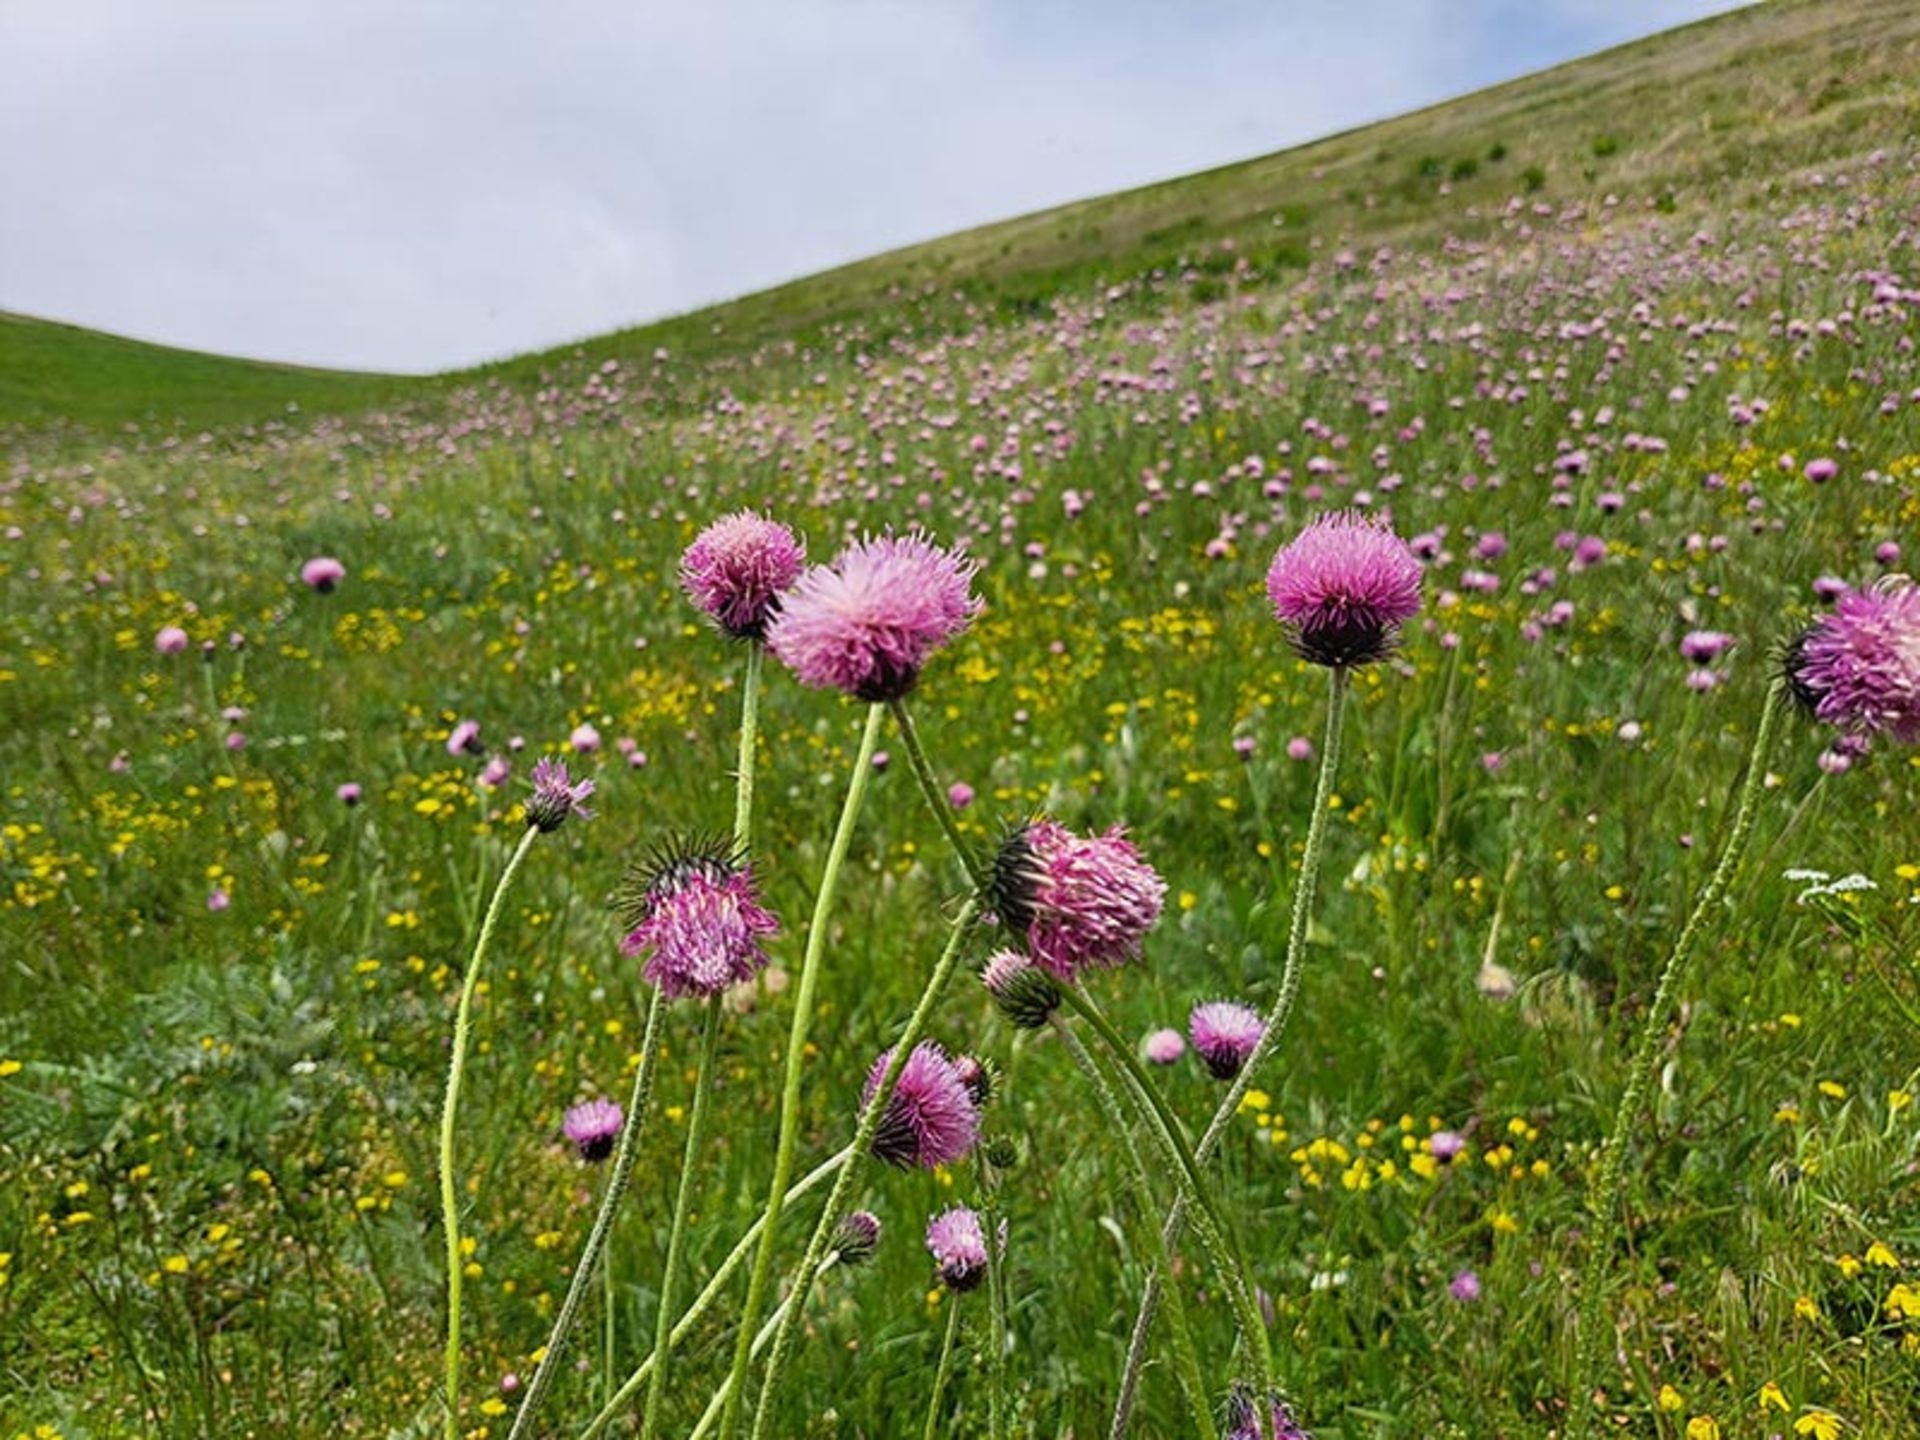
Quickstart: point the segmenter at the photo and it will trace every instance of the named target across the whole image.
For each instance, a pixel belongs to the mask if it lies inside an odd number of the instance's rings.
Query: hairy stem
[[[764,1212],[766,1220],[738,1324],[735,1352],[727,1381],[719,1432],[722,1440],[727,1440],[735,1431],[753,1339],[771,1279],[778,1224],[795,1159],[798,1138],[801,1078],[819,975],[820,958],[825,948],[833,900],[864,796],[886,706],[870,705],[838,825],[832,840],[815,903],[796,991],[785,1062],[780,1124],[772,1179]]]
[[[968,932],[979,909],[979,900],[970,896],[953,919],[948,942],[899,1040],[891,1048],[888,1063],[858,1122],[852,1148],[856,1157],[867,1155],[910,1052],[923,1038],[933,1011],[954,972]],[[852,1193],[852,1181],[858,1169],[857,1162],[843,1169],[824,1207],[794,1281],[794,1289],[802,1294],[811,1286]],[[763,1440],[770,1434],[782,1379],[796,1342],[800,1310],[794,1309],[776,1334],[752,1434],[755,1440]]]
[[[757,1357],[783,1322],[790,1308],[801,1300],[795,1292],[784,1298],[753,1339],[751,1351]],[[724,1393],[716,1390],[688,1439],[701,1440],[710,1433],[720,1414]],[[837,1263],[840,1257],[837,1251],[829,1254],[819,1270],[822,1277]]]
[[[441,1211],[446,1250],[447,1284],[445,1367],[445,1440],[459,1440],[459,1388],[461,1361],[461,1292],[463,1265],[455,1155],[459,1103],[470,1039],[472,1002],[507,891],[540,831],[530,825],[512,852],[494,890],[464,976],[457,1010],[441,1121],[439,1150]]]
[[[1108,1078],[1071,1028],[1056,1012],[1048,1020],[1073,1061],[1094,1088],[1101,1113],[1121,1139],[1136,1207],[1144,1225],[1152,1226],[1159,1213],[1149,1173],[1134,1136],[1127,1109],[1123,1107]],[[1174,1318],[1177,1373],[1197,1440],[1216,1440],[1217,1432],[1206,1396],[1206,1390],[1177,1290],[1169,1291],[1170,1312]],[[1161,1252],[1158,1259],[1163,1266],[1172,1260],[1170,1252]]]
[[[1777,679],[1768,691],[1754,739],[1732,826],[1714,871],[1699,894],[1660,973],[1655,995],[1644,1016],[1628,1074],[1588,1197],[1593,1226],[1579,1292],[1580,1306],[1571,1392],[1569,1440],[1587,1440],[1597,1408],[1593,1396],[1606,1284],[1619,1225],[1627,1144],[1651,1083],[1668,1015],[1684,985],[1695,946],[1713,911],[1718,907],[1736,875],[1751,836],[1773,735],[1785,692],[1785,682]]]
[[[762,1214],[747,1229],[670,1332],[668,1351],[684,1343],[697,1323],[707,1314],[756,1245],[766,1221]],[[579,1436],[577,1440],[596,1440],[648,1381],[657,1357],[647,1356]],[[785,1195],[788,1206],[843,1169],[854,1154],[851,1145],[835,1154],[793,1185]]]
[[[1196,1160],[1203,1165],[1216,1149],[1264,1059],[1278,1046],[1296,1002],[1304,960],[1306,940],[1325,844],[1326,819],[1339,761],[1349,677],[1344,667],[1330,669],[1329,700],[1314,799],[1304,845],[1301,871],[1294,893],[1280,990],[1265,1019],[1262,1037],[1215,1112],[1196,1149]],[[1110,1431],[1111,1440],[1122,1440],[1127,1433],[1161,1290],[1161,1276],[1150,1275],[1137,1315]],[[1162,1229],[1166,1249],[1176,1243],[1188,1209],[1185,1196],[1176,1196]]]
[[[960,833],[951,804],[941,790],[921,742],[913,719],[904,699],[897,699],[890,705],[913,771],[929,807],[966,871],[972,887],[977,891],[984,891],[991,877]]]
[[[657,1071],[658,1030],[665,1010],[664,998],[657,989],[653,992],[644,1026],[639,1059],[618,1145],[596,1218],[576,1265],[566,1294],[509,1435],[509,1440],[522,1440],[531,1433],[534,1420],[556,1376],[572,1328],[592,1282],[595,1269],[604,1262],[616,1214],[631,1177],[650,1104],[651,1091]],[[611,1285],[606,1292],[611,1303]]]
[[[958,1329],[960,1314],[959,1296],[947,1291],[945,1298],[949,1311],[923,1432],[923,1440],[936,1440],[940,1405],[950,1370]],[[988,1245],[992,1249],[993,1240],[989,1236]]]
[[[675,1288],[682,1263],[687,1220],[692,1203],[695,1170],[701,1151],[710,1098],[711,1082],[723,996],[717,993],[709,999],[704,1020],[694,1092],[670,1232],[665,1269],[660,1285],[653,1355],[658,1356],[648,1388],[640,1440],[648,1440],[655,1432],[671,1360],[669,1344],[674,1313]]]

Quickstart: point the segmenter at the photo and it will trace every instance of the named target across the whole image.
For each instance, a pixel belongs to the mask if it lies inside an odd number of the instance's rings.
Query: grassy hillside
[[[1190,266],[1220,276],[1285,272],[1338,245],[1420,244],[1484,232],[1514,193],[1560,206],[1627,192],[1662,207],[1699,206],[1731,192],[1764,189],[1773,176],[1866,145],[1895,142],[1920,123],[1911,77],[1920,72],[1920,9],[1902,0],[1778,0],[1674,30],[1423,110],[1264,157],[1008,220],[861,261],[698,311],[434,378],[403,379],[273,365],[159,347],[21,317],[0,315],[0,424],[63,419],[96,426],[138,421],[192,425],[284,418],[292,401],[311,415],[443,396],[450,385],[499,382],[529,388],[568,364],[643,359],[662,346],[689,360],[743,354],[777,337],[816,342],[830,326],[872,341],[944,329],[971,316],[1042,311],[1057,292]]]
[[[270,363],[168,347],[8,312],[0,312],[0,425],[17,422],[38,425],[62,422],[110,429],[132,423],[163,427],[221,425],[365,408],[415,392],[415,386],[396,377]]]

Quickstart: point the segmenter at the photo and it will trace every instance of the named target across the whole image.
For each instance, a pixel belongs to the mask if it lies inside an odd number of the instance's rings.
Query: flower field
[[[1884,56],[1850,115],[1671,186],[1693,140],[1571,126],[1551,156],[1514,127],[1378,157],[1366,132],[1297,162],[1326,201],[1312,216],[1163,238],[1138,270],[1054,268],[1038,297],[1008,280],[898,287],[882,309],[716,338],[699,325],[441,384],[380,410],[0,433],[0,1439],[446,1434],[448,1242],[462,1286],[458,1434],[504,1440],[527,1402],[610,1179],[622,1108],[650,1054],[628,1185],[529,1434],[690,1435],[729,1380],[753,1271],[755,1324],[786,1317],[718,1431],[786,1436],[1107,1436],[1148,1284],[1169,1297],[1138,1373],[1133,1435],[1271,1435],[1264,1390],[1320,1440],[1567,1435],[1892,1440],[1920,1433],[1920,633],[1900,577],[1920,566],[1920,90]],[[1313,627],[1319,591],[1268,581],[1277,551],[1338,511],[1414,567],[1375,648]],[[835,1182],[797,1194],[672,1345],[670,1378],[610,1404],[763,1213],[783,1152],[798,1180],[854,1142],[864,1109],[873,1142],[832,1173],[879,1234],[822,1233],[818,1285],[789,1289]],[[789,528],[806,548],[739,612],[682,557],[707,527],[745,509]],[[1817,669],[1797,640],[1888,596],[1860,677]],[[1240,1085],[1192,1190],[1098,1023],[1194,1144]],[[744,697],[757,711],[750,826],[735,793]],[[449,1059],[465,1056],[453,1170],[442,1163]],[[895,1082],[923,1108],[905,1132],[866,1100]],[[1654,998],[1683,927],[1694,948],[1665,1007]],[[1751,835],[1698,920],[1738,816]],[[1591,1211],[1618,1135],[1618,1203]],[[1648,1085],[1616,1124],[1644,1035]],[[1037,974],[1072,993],[1017,1013]],[[1318,885],[1295,917],[1315,814]],[[1197,1214],[1164,1251],[1162,1222],[1178,1200]],[[922,1011],[937,1057],[898,1045]],[[1340,751],[1316,808],[1334,705]]]

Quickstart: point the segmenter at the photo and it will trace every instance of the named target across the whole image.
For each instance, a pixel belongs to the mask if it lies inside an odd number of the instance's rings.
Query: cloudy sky
[[[681,310],[949,230],[1274,149],[1472,89],[1724,8],[1728,0],[580,0],[0,0],[0,306],[183,345],[315,364],[430,370],[534,348]]]

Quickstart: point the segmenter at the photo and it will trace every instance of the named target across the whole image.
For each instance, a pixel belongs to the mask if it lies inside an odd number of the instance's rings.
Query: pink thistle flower
[[[156,632],[153,642],[154,649],[160,654],[169,655],[183,653],[188,647],[191,639],[182,627],[169,625],[162,628]]]
[[[836,689],[867,702],[892,701],[911,691],[927,658],[965,629],[982,605],[970,587],[978,566],[960,553],[941,549],[918,533],[863,539],[846,547],[830,565],[812,567],[801,576],[766,629],[767,646],[806,686]]]
[[[1217,1001],[1195,1005],[1189,1020],[1189,1039],[1215,1079],[1230,1080],[1238,1075],[1264,1034],[1266,1026],[1260,1015],[1249,1007],[1235,1002]]]
[[[572,782],[565,762],[544,756],[534,764],[532,775],[533,794],[526,804],[527,822],[544,833],[551,833],[560,829],[570,814],[577,814],[585,821],[595,817],[584,802],[594,793],[595,786],[592,778]]]
[[[1310,1440],[1307,1432],[1300,1427],[1289,1406],[1277,1395],[1267,1396],[1267,1414],[1263,1423],[1259,1406],[1252,1391],[1243,1385],[1236,1385],[1229,1397],[1223,1440]]]
[[[954,1294],[972,1290],[986,1277],[989,1259],[984,1231],[980,1216],[974,1211],[963,1206],[955,1206],[933,1218],[927,1227],[926,1245],[935,1262],[941,1282]]]
[[[1456,1274],[1449,1283],[1448,1290],[1450,1295],[1455,1301],[1465,1303],[1477,1302],[1482,1297],[1482,1285],[1478,1276],[1472,1269],[1463,1269]]]
[[[1903,743],[1920,742],[1920,586],[1903,577],[1890,577],[1871,589],[1846,593],[1838,599],[1833,610],[1791,644],[1784,668],[1793,693],[1815,718],[1846,732],[1864,735],[1884,733]]]
[[[956,811],[963,810],[969,807],[975,799],[975,791],[968,783],[958,781],[950,785],[947,794],[948,804]]]
[[[563,1120],[563,1133],[576,1148],[582,1160],[593,1163],[606,1160],[611,1154],[616,1140],[624,1124],[624,1112],[619,1104],[603,1099],[595,1099],[573,1106],[566,1111]]]
[[[362,786],[355,782],[344,782],[336,788],[336,797],[339,802],[349,807],[356,806],[361,803],[363,796]]]
[[[1176,1063],[1185,1055],[1187,1047],[1185,1040],[1177,1030],[1169,1028],[1161,1028],[1150,1033],[1143,1042],[1142,1049],[1146,1059],[1155,1064],[1164,1066]]]
[[[1025,939],[1032,957],[1058,979],[1071,982],[1087,967],[1117,967],[1140,956],[1144,937],[1161,915],[1167,886],[1157,872],[1142,859],[1119,825],[1098,836],[1078,837],[1053,820],[1042,817],[1016,829],[1002,845],[995,859],[987,897],[1002,923]]]
[[[989,957],[979,975],[998,1009],[1018,1029],[1038,1029],[1044,1027],[1063,1000],[1054,979],[1025,956],[1013,950],[1002,950]]]
[[[697,839],[664,846],[630,881],[621,901],[629,930],[620,947],[625,955],[648,954],[643,977],[671,998],[708,997],[755,976],[769,961],[760,940],[779,931],[777,918],[760,904],[750,865],[738,861],[729,841]]]
[[[446,744],[447,754],[457,757],[466,754],[475,754],[480,752],[480,727],[477,721],[469,720],[462,720],[455,725],[449,734]]]
[[[1809,461],[1804,467],[1803,474],[1808,481],[1817,484],[1824,483],[1833,479],[1837,476],[1839,469],[1837,461],[1826,456]]]
[[[929,1170],[964,1159],[978,1140],[980,1112],[963,1073],[936,1042],[921,1042],[907,1057],[873,1136],[871,1152],[876,1158],[903,1168],[917,1167]],[[861,1095],[863,1108],[873,1100],[893,1054],[889,1049],[874,1060]]]
[[[585,754],[594,753],[601,747],[601,734],[592,724],[584,722],[574,728],[569,737],[569,745],[576,753]]]
[[[1697,664],[1704,664],[1713,660],[1734,644],[1734,637],[1722,632],[1703,630],[1694,630],[1683,636],[1679,646],[1682,657]]]
[[[300,572],[301,581],[311,589],[322,594],[330,593],[346,575],[346,568],[338,559],[328,556],[319,556],[308,560],[303,565]]]
[[[787,526],[745,509],[717,520],[700,532],[682,555],[679,574],[681,586],[692,602],[729,635],[743,639],[762,639],[786,592],[799,577],[805,563],[805,547]]]
[[[1333,667],[1363,665],[1382,659],[1391,649],[1401,625],[1419,611],[1422,570],[1417,557],[1383,520],[1349,510],[1319,517],[1277,552],[1267,575],[1267,591],[1277,619],[1289,630],[1298,653],[1310,662]]]

